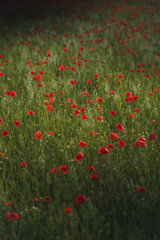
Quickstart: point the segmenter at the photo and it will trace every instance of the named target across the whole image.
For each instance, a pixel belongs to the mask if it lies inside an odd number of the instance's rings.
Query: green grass
[[[42,240],[132,240],[159,240],[160,209],[159,205],[160,193],[160,112],[159,101],[160,77],[156,73],[160,72],[160,57],[159,32],[154,29],[159,29],[158,2],[125,2],[121,4],[117,1],[108,4],[104,1],[99,2],[80,2],[69,2],[64,6],[55,2],[47,11],[42,7],[36,10],[34,17],[29,8],[17,16],[16,20],[11,24],[17,12],[12,12],[12,16],[5,17],[2,12],[2,24],[0,44],[0,54],[5,57],[0,58],[0,71],[5,75],[0,77],[0,117],[2,121],[0,125],[0,133],[7,129],[9,136],[1,137],[0,150],[3,154],[0,158],[0,239],[5,240],[29,240],[33,239]],[[49,113],[46,109],[45,101],[49,102],[45,95],[54,93],[54,103],[50,103],[53,108]],[[32,70],[37,75],[43,70],[42,87],[37,86],[38,82],[33,79]],[[74,116],[74,110],[82,107],[86,108],[84,113],[89,119],[80,120],[82,113]],[[99,147],[107,147],[109,143],[113,144],[113,148],[109,149],[110,153],[105,155],[99,154]],[[74,202],[78,194],[86,195],[87,201],[78,205]],[[93,166],[99,178],[99,182],[90,178],[94,172],[88,172],[88,166]],[[132,92],[132,96],[138,96],[135,101],[125,102],[126,92]],[[139,136],[145,138],[146,146],[135,147],[134,143],[139,140]],[[7,219],[6,212],[16,212],[19,217],[14,220]],[[63,174],[58,168],[63,165],[68,165],[68,174]],[[83,161],[75,161],[75,156],[80,152],[84,153]],[[4,91],[16,91],[16,97],[6,96]],[[118,140],[113,140],[109,137],[111,132],[118,134]],[[38,130],[42,133],[42,139],[35,139],[35,134]],[[59,71],[59,65],[69,66],[69,70]],[[147,189],[147,193],[137,192],[137,186]],[[123,132],[117,131],[116,126],[120,122],[123,126]],[[126,147],[119,148],[118,144],[119,140],[125,141]],[[79,141],[87,142],[87,147],[79,147]],[[52,197],[51,203],[43,201],[46,196]],[[71,207],[73,211],[65,214],[65,207]],[[137,73],[139,63],[145,72]],[[49,172],[52,168],[57,168],[56,175]],[[121,83],[116,82],[119,74],[125,75],[120,79]],[[81,66],[77,66],[72,62],[81,60]],[[100,135],[93,136],[88,133],[92,130]],[[103,98],[102,102],[96,103],[97,96]],[[27,115],[27,110],[34,111],[35,115]],[[19,128],[13,124],[17,119],[20,123]],[[150,135],[155,132],[155,139],[149,140]],[[51,57],[46,56],[47,49],[51,52]],[[75,80],[75,87],[70,84],[70,80]],[[115,115],[111,118],[110,111],[116,111]],[[97,116],[104,117],[101,121],[97,122]],[[70,108],[73,103],[77,105],[75,109]],[[82,95],[83,90],[88,92],[86,96]],[[26,166],[21,166],[22,161],[26,161]],[[135,54],[130,53],[127,49],[134,50]],[[39,203],[35,202],[34,197],[38,197]],[[67,103],[68,98],[72,99],[71,104]],[[134,114],[134,118],[129,117],[130,112]],[[132,28],[140,29],[131,33]],[[33,66],[25,64],[29,60]],[[68,52],[64,52],[63,48],[68,48]],[[78,50],[82,45],[85,50]],[[99,105],[103,110],[96,110]],[[134,110],[139,107],[139,114]],[[53,132],[53,137],[46,133]],[[91,81],[90,85],[86,84],[87,80]],[[93,77],[96,72],[99,78]],[[75,67],[75,71],[71,71],[71,67]],[[146,39],[142,32],[147,33]],[[28,19],[23,19],[28,13]],[[49,61],[44,65],[43,60]],[[114,37],[114,30],[118,32]],[[68,56],[74,58],[69,61]],[[147,79],[146,74],[152,76]],[[111,95],[108,91],[115,91]],[[133,74],[129,71],[134,68]],[[86,103],[87,99],[93,102]],[[5,203],[12,202],[11,206]],[[125,40],[125,45],[120,42]],[[36,66],[39,61],[41,66]],[[27,47],[27,41],[31,41]],[[43,27],[43,31],[38,30]]]

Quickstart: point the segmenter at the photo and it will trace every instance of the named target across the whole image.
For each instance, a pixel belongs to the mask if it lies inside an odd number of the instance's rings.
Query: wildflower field
[[[0,24],[0,171],[0,240],[136,240],[160,240],[160,234],[160,57],[160,3],[154,0],[98,1],[56,1],[28,1],[23,3],[7,1],[0,6],[1,15]]]

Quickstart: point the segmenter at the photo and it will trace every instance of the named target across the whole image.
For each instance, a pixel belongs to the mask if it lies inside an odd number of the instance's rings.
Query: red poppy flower
[[[109,143],[107,147],[107,149],[113,148],[113,145]]]
[[[103,101],[103,98],[97,97],[96,100],[98,103]]]
[[[125,95],[129,97],[133,96],[132,95],[132,92],[126,92]]]
[[[16,95],[16,92],[15,91],[11,91],[11,94],[10,94],[13,99]]]
[[[69,213],[73,212],[72,208],[70,207],[66,207],[64,211],[65,213]]]
[[[38,130],[35,134],[35,139],[39,139],[42,138],[40,130],[39,132]]]
[[[53,137],[53,132],[50,131],[46,134],[48,134]]]
[[[56,174],[57,168],[52,168],[54,169],[50,169],[50,171],[52,174]]]
[[[15,212],[11,212],[13,213],[9,212],[6,212],[6,215],[9,220],[15,220],[19,218],[19,215]]]
[[[77,107],[77,105],[75,103],[71,105],[71,109],[72,107],[73,109]]]
[[[97,116],[97,121],[99,121],[103,119],[103,117],[99,116]]]
[[[87,80],[86,84],[87,82],[87,85],[91,84],[91,81],[89,80]]]
[[[131,112],[129,115],[130,118],[134,118],[134,116]]]
[[[126,144],[123,140],[121,140],[118,142],[118,146],[121,148],[123,145],[125,148]]]
[[[8,96],[11,94],[11,91],[5,91],[5,95]]]
[[[6,202],[5,204],[6,206],[10,206],[13,205],[12,202]]]
[[[82,93],[85,97],[86,96],[88,92],[87,91],[83,91]]]
[[[27,115],[35,114],[35,112],[29,110],[28,112],[27,110]]]
[[[6,130],[0,134],[3,136],[8,136],[8,131]]]
[[[149,137],[149,140],[154,139],[155,139],[155,133],[153,131]]]
[[[70,82],[73,87],[75,85],[75,81],[74,80],[70,80],[72,81]]]
[[[137,108],[135,109],[134,110],[138,113],[139,113],[139,109]]]
[[[54,103],[54,99],[52,98],[50,98],[50,103]]]
[[[92,174],[90,178],[94,180],[99,181],[99,179],[98,174],[94,173],[93,176]]]
[[[38,204],[39,200],[37,197],[36,197],[34,197],[35,202],[37,202]]]
[[[80,110],[76,109],[74,111],[74,115],[77,116],[80,112]]]
[[[86,115],[82,114],[81,116],[81,120],[88,119],[88,117]]]
[[[95,168],[91,166],[88,166],[88,172],[92,171],[95,172]]]
[[[150,74],[146,74],[145,77],[146,78],[151,78],[151,75]]]
[[[18,121],[14,121],[15,126],[18,127],[19,127],[20,122]]]
[[[84,107],[81,107],[80,111],[82,112],[80,113],[84,113],[85,109]]]
[[[149,123],[152,124],[156,122],[154,119],[152,122]]]
[[[44,202],[49,202],[47,203],[51,202],[52,198],[53,197],[49,197],[47,195],[44,199]]]
[[[117,113],[115,111],[111,111],[110,113],[111,117],[115,115]]]
[[[68,170],[68,166],[64,165],[63,165],[59,167],[59,169],[63,174],[67,174]]]
[[[142,193],[145,193],[143,194],[147,193],[147,189],[145,188],[146,189],[142,189]]]
[[[24,161],[22,161],[21,164],[22,167],[26,166],[26,162]]]
[[[87,145],[88,144],[82,141],[79,142],[79,147],[86,147]]]
[[[92,129],[89,133],[89,135],[92,135],[93,134],[93,130]]]
[[[123,129],[123,128],[122,124],[118,123],[116,126],[116,128],[118,131],[122,131]]]
[[[136,190],[138,192],[142,192],[142,187],[140,186],[138,186]]]
[[[71,70],[74,71],[75,71],[75,67],[71,67]]]
[[[80,151],[79,154],[75,156],[74,161],[80,161],[78,160],[82,161],[84,157],[84,156]]]
[[[111,139],[116,140],[118,139],[118,137],[116,133],[112,132],[111,131],[110,137]]]
[[[67,101],[68,104],[70,104],[72,99],[70,97]]]
[[[75,200],[75,202],[77,205],[82,203],[86,202],[87,198],[85,195],[78,194]]]
[[[47,105],[47,111],[50,112],[53,108],[51,105]]]
[[[98,149],[99,154],[103,154],[104,155],[110,153],[109,150],[104,147],[99,147],[99,151]]]
[[[0,71],[0,76],[4,76],[5,75],[1,72]]]
[[[130,50],[130,53],[135,54],[135,51],[134,50]]]
[[[119,73],[118,78],[121,78],[125,75],[120,74]]]

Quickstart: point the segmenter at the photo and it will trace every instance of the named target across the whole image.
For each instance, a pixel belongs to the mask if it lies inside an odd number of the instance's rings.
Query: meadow
[[[0,43],[0,196],[0,240],[133,240],[160,240],[160,234],[160,105],[160,19],[159,12],[160,4],[156,1],[76,1],[37,1],[36,5],[30,5],[30,1],[26,2],[23,8],[4,4],[1,14]]]

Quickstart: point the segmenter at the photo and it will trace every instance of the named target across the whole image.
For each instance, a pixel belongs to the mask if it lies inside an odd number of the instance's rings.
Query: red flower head
[[[5,95],[8,96],[11,94],[11,91],[5,91]]]
[[[0,76],[4,76],[5,75],[1,72],[0,71]]]
[[[50,131],[46,134],[48,134],[53,137],[53,132]]]
[[[56,174],[57,169],[55,168],[51,169],[50,168],[50,172],[53,174]]]
[[[70,80],[72,81],[70,82],[73,87],[75,85],[75,81],[74,80]]]
[[[130,118],[134,118],[134,116],[131,112],[129,115]]]
[[[22,167],[26,166],[26,162],[24,161],[22,161],[21,164]]]
[[[92,171],[95,172],[95,168],[91,166],[88,166],[88,172]]]
[[[64,211],[66,213],[71,213],[73,211],[71,207],[66,207]]]
[[[40,130],[39,132],[38,130],[35,134],[35,139],[39,139],[42,138]]]
[[[70,104],[72,100],[70,97],[67,101],[68,104]]]
[[[9,220],[15,220],[19,218],[18,214],[15,212],[10,213],[12,212],[6,212],[6,215]]]
[[[6,130],[0,134],[3,136],[8,136],[8,131]]]
[[[110,113],[111,117],[115,115],[117,113],[115,111],[111,111]]]
[[[125,148],[126,144],[123,140],[121,140],[118,142],[118,146],[121,148],[123,145]]]
[[[88,92],[87,91],[83,91],[82,93],[85,97],[86,96]]]
[[[123,129],[123,128],[122,124],[118,123],[116,126],[116,128],[118,131],[122,131]]]
[[[97,116],[97,121],[99,121],[103,119],[103,117],[99,116]]]
[[[138,113],[139,113],[139,109],[137,108],[135,109],[134,110]]]
[[[107,147],[107,149],[113,148],[113,145],[109,143]]]
[[[88,119],[88,117],[84,114],[81,115],[81,120]]]
[[[120,74],[119,73],[118,78],[121,78],[125,75]]]
[[[140,186],[138,186],[136,190],[138,191],[136,192],[142,192],[142,187]]]
[[[87,145],[88,144],[82,141],[79,142],[79,147],[86,147]]]
[[[49,202],[47,203],[51,202],[52,198],[53,197],[49,197],[47,195],[44,199],[44,202]]]
[[[93,176],[92,174],[90,178],[93,179],[97,181],[99,181],[99,179],[98,174],[94,173]]]
[[[75,200],[75,202],[77,205],[82,203],[86,202],[87,198],[86,196],[79,194],[78,194]]]
[[[82,161],[84,157],[84,156],[80,151],[79,154],[75,156],[74,160],[76,161],[80,161],[78,160]]]
[[[155,139],[155,133],[153,131],[149,137],[149,140],[154,139]]]
[[[98,149],[99,154],[103,154],[104,155],[109,153],[109,150],[104,147],[99,147],[99,151]]]
[[[91,84],[91,81],[89,80],[87,80],[86,84],[87,82],[87,85]]]
[[[97,97],[96,100],[98,103],[103,101],[103,98]]]
[[[15,126],[18,127],[19,127],[20,122],[18,121],[14,121]]]
[[[85,109],[84,107],[81,107],[80,111],[81,109],[81,113],[84,113]]]
[[[16,92],[15,91],[11,91],[11,94],[10,94],[13,99],[16,95]]]
[[[111,131],[110,137],[111,139],[116,140],[118,139],[118,137],[116,133],[112,132]]]
[[[53,108],[51,105],[47,105],[47,111],[50,112]]]
[[[74,115],[77,116],[80,112],[80,110],[76,109],[74,111]]]
[[[34,197],[35,202],[38,203],[39,201],[40,200],[36,197]]]
[[[68,166],[64,165],[63,165],[59,167],[59,169],[63,174],[67,174],[68,170]]]
[[[36,114],[34,112],[29,110],[28,112],[27,110],[27,115]]]
[[[75,103],[71,105],[71,109],[72,107],[73,109],[77,107],[77,105]]]
[[[151,78],[150,74],[146,74],[145,78]]]
[[[95,78],[98,78],[98,74],[96,72],[94,75]]]

